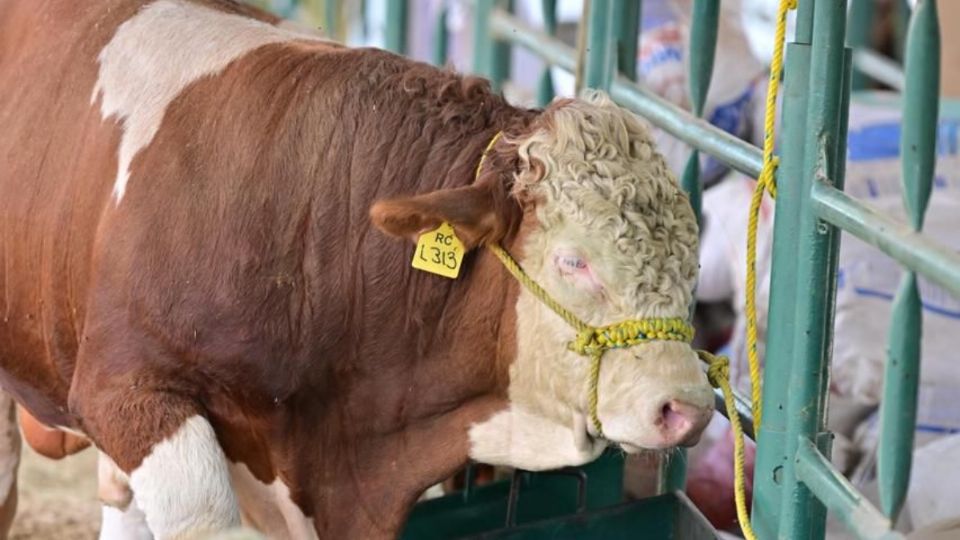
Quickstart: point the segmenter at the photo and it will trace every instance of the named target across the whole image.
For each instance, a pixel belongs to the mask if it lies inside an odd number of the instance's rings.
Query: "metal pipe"
[[[614,0],[614,13],[617,18],[616,25],[617,42],[616,55],[617,71],[633,82],[637,80],[637,52],[639,41],[640,17],[642,10],[642,0]]]
[[[720,4],[718,0],[694,0],[690,36],[688,75],[688,90],[693,116],[702,117],[713,71],[718,32]],[[698,150],[694,148],[689,157],[682,178],[682,185],[689,195],[691,204],[700,223],[701,211],[702,188],[700,180],[700,158]]]
[[[867,500],[856,489],[819,451],[813,443],[806,438],[799,441],[796,459],[796,473],[799,480],[839,519],[860,538],[866,540],[904,540],[901,534],[891,530],[891,521],[885,517]]]
[[[449,33],[447,25],[448,8],[442,7],[435,22],[435,30],[433,44],[433,56],[432,60],[434,65],[441,66],[445,65],[448,56],[449,40]]]
[[[625,107],[642,116],[653,124],[701,151],[711,154],[734,169],[752,177],[758,177],[762,166],[762,154],[760,149],[729,134],[690,114],[623,76],[616,76],[610,88],[611,97]],[[575,52],[571,47],[532,28],[500,10],[494,10],[489,19],[489,28],[497,38],[508,40],[532,52],[550,64],[572,73],[575,69]]]
[[[693,114],[698,117],[702,116],[705,101],[713,70],[719,20],[719,0],[695,0],[693,7],[690,35],[690,62],[688,66],[688,88]],[[700,158],[698,150],[693,147],[681,177],[681,184],[688,196],[698,224],[702,222],[701,210],[702,190],[700,178]],[[672,492],[684,489],[686,482],[686,459],[660,460],[660,492]],[[686,458],[686,449],[680,449],[682,457]]]
[[[773,244],[767,343],[762,389],[762,402],[764,406],[763,425],[759,427],[755,469],[752,521],[759,538],[776,538],[779,527],[784,492],[783,473],[784,464],[793,457],[786,453],[786,433],[788,418],[787,398],[792,384],[791,374],[794,346],[792,329],[796,323],[797,281],[797,256],[796,247],[799,243],[799,202],[803,196],[800,179],[803,172],[803,147],[806,134],[808,88],[811,48],[808,43],[792,43],[787,45],[783,97],[783,112],[780,164],[776,172],[778,191],[773,236],[776,240]]]
[[[540,106],[545,106],[551,102],[555,94],[550,64],[546,64],[541,75],[538,85],[538,102]],[[555,38],[557,29],[556,0],[542,0],[541,4],[544,22],[544,27],[547,34]]]
[[[896,520],[906,498],[912,461],[920,371],[922,309],[916,273],[909,270],[903,277],[894,301],[888,341],[888,356],[885,367],[877,467],[877,474],[881,507],[890,520]],[[921,231],[932,188],[936,158],[937,123],[939,98],[940,36],[935,0],[921,0],[916,4],[907,35],[903,127],[901,134],[901,155],[903,196],[912,231]]]
[[[787,401],[785,456],[795,456],[800,439],[816,440],[825,429],[827,379],[833,326],[832,311],[835,291],[831,288],[837,268],[835,255],[836,229],[819,222],[811,208],[810,194],[817,175],[831,172],[843,164],[843,156],[836,155],[838,138],[842,135],[843,99],[846,78],[843,72],[845,52],[844,43],[846,1],[815,2],[807,0],[805,4],[812,4],[813,18],[807,109],[803,149],[803,166],[798,178],[799,188],[795,225],[799,242],[794,246],[796,270],[793,339]],[[782,538],[809,538],[823,529],[823,507],[796,477],[794,460],[787,458],[782,471],[781,513],[778,536]]]
[[[385,48],[399,54],[405,54],[407,47],[407,34],[408,4],[408,0],[391,0],[387,2],[386,15]]]
[[[614,21],[612,0],[589,0],[588,17],[586,21],[581,21],[581,25],[587,23],[587,35],[583,74],[585,87],[608,90],[614,73],[614,42],[612,38]]]
[[[756,437],[754,427],[754,422],[752,414],[752,409],[748,399],[736,390],[733,390],[734,398],[734,406],[740,419],[745,435],[755,441]],[[721,389],[714,389],[716,410],[725,417],[730,419],[726,409],[726,402]]]
[[[868,49],[871,45],[871,37],[875,15],[874,0],[850,0],[850,4],[847,27],[847,45],[855,50],[862,49]],[[861,70],[857,69],[852,73],[852,89],[857,90],[862,90],[866,88],[868,82],[867,78]]]
[[[496,6],[505,4],[502,0],[476,0],[474,7],[473,46],[474,61],[473,66],[474,72],[483,76],[490,80],[492,88],[499,90],[504,80],[508,77],[510,68],[510,53],[509,44],[502,42],[503,36],[496,36],[491,25],[494,12],[502,12]],[[506,1],[506,6],[510,9],[510,2]]]
[[[903,91],[905,82],[903,70],[896,62],[873,51],[864,49],[855,49],[853,55],[854,64],[859,72],[878,82],[882,83],[890,87],[899,92]]]
[[[812,190],[813,210],[819,218],[848,232],[879,249],[908,268],[920,274],[960,297],[960,254],[892,219],[876,211],[869,206],[826,184],[818,183]]]

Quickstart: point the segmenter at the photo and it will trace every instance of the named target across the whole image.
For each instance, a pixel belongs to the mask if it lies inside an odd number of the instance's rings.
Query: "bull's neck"
[[[419,285],[404,294],[424,294],[431,289],[443,289],[444,302],[415,313],[396,313],[410,322],[411,338],[396,339],[397,354],[383,360],[395,365],[363,363],[369,378],[353,385],[346,406],[333,415],[341,429],[329,444],[344,451],[326,455],[320,460],[315,485],[309,489],[309,507],[322,537],[396,537],[414,504],[424,489],[449,477],[468,462],[469,448],[468,429],[472,424],[483,421],[507,406],[506,396],[509,365],[515,345],[515,307],[517,286],[494,257],[483,248],[470,254],[465,273],[457,282],[428,276],[415,280]],[[315,497],[336,485],[337,497]],[[414,350],[416,341],[423,345]]]
[[[365,433],[353,433],[358,439],[358,453],[349,458],[345,468],[355,471],[351,481],[358,485],[356,507],[363,518],[352,522],[350,527],[361,527],[360,536],[368,537],[401,527],[409,510],[424,489],[446,479],[467,463],[470,450],[468,432],[471,425],[483,421],[508,406],[509,365],[515,355],[516,313],[515,308],[519,287],[491,253],[482,246],[468,253],[460,277],[454,281],[408,269],[414,246],[393,240],[402,254],[401,262],[409,276],[393,295],[394,317],[403,321],[403,332],[391,345],[394,349],[383,377],[373,377],[370,387],[358,387],[351,400],[358,409],[368,410],[365,426],[378,426]],[[384,370],[384,356],[364,358],[372,370]],[[449,166],[471,171],[477,166],[475,158],[465,163],[453,163]],[[336,514],[342,506],[339,502],[335,508],[318,509],[319,514]]]

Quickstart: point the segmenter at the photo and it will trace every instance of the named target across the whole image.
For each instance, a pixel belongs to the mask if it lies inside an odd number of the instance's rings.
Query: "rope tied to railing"
[[[756,275],[757,239],[760,210],[764,193],[768,192],[773,199],[777,194],[775,175],[780,160],[774,155],[776,106],[783,66],[784,45],[788,10],[797,9],[797,0],[780,0],[777,14],[773,54],[771,60],[765,111],[763,150],[763,165],[750,203],[747,234],[745,313],[747,318],[746,332],[748,361],[751,389],[751,403],[754,421],[754,433],[758,433],[763,419],[760,364],[757,348],[758,338],[756,300]],[[735,433],[735,494],[738,519],[747,540],[755,540],[756,536],[751,527],[745,501],[744,462],[744,450],[743,431],[735,410],[731,410],[732,391],[729,391],[729,369],[716,368],[727,373],[722,382],[727,388],[722,387],[727,403],[730,420]]]
[[[721,356],[717,356],[699,349],[698,355],[708,366],[707,376],[710,383],[713,387],[720,389],[723,394],[727,415],[734,433],[734,490],[736,510],[741,529],[747,540],[757,540],[749,520],[749,514],[746,502],[745,462],[744,431],[735,403],[735,397],[729,381],[729,358]]]

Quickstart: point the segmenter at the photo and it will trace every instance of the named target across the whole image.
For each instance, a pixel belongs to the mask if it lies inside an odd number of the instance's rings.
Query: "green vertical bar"
[[[640,14],[642,6],[642,0],[614,0],[614,13],[617,18],[615,22],[617,37],[616,60],[617,70],[632,81],[637,81],[637,52],[639,37]]]
[[[719,0],[694,0],[690,35],[690,53],[688,77],[688,88],[693,113],[698,117],[702,117],[714,65],[718,28],[720,4]],[[687,192],[696,215],[700,220],[702,191],[700,180],[699,152],[693,149],[686,165],[681,184]]]
[[[509,11],[511,3],[507,0],[476,0],[475,4],[474,25],[474,72],[489,79],[493,88],[499,90],[503,81],[508,77],[510,65],[509,60],[510,50],[508,44],[493,39],[490,30],[490,15],[493,9],[506,6]]]
[[[871,34],[875,14],[874,0],[851,0],[847,31],[847,45],[854,49],[871,49]],[[866,88],[869,79],[857,69],[853,72],[852,85],[853,89],[858,90]]]
[[[911,9],[909,4],[909,0],[892,0],[894,7],[894,46],[893,57],[897,60],[904,60],[905,45],[908,26],[911,16]]]
[[[787,456],[786,440],[788,395],[791,384],[791,373],[797,290],[796,247],[798,243],[799,204],[802,192],[800,179],[803,174],[803,147],[807,129],[808,87],[813,29],[813,1],[800,0],[797,9],[795,41],[786,47],[783,90],[782,133],[779,155],[780,164],[776,172],[778,191],[774,229],[768,332],[763,374],[762,399],[764,406],[763,425],[759,428],[755,470],[752,521],[759,538],[776,538],[781,524],[781,503],[784,497],[784,466],[793,456]]]
[[[407,0],[390,0],[387,2],[385,43],[386,49],[401,54],[405,54],[407,47],[407,34],[408,4]]]
[[[719,16],[719,0],[695,0],[690,35],[690,59],[688,75],[689,91],[693,113],[701,117],[713,69]],[[661,493],[684,489],[686,481],[686,450],[681,449],[679,455],[668,461],[661,460],[661,466],[658,489]],[[701,207],[702,191],[700,180],[699,151],[693,149],[686,164],[681,183],[690,198],[690,202],[699,224],[701,218]]]
[[[833,153],[836,158],[831,162],[833,166],[827,172],[828,177],[836,188],[842,190],[845,182],[845,163],[848,122],[849,118],[850,86],[852,78],[852,49],[846,47],[843,52],[840,88],[840,113],[837,118],[837,128]],[[828,257],[834,270],[827,273],[826,290],[829,296],[826,302],[826,309],[822,315],[832,331],[835,314],[837,277],[836,264],[838,260],[841,237],[838,231],[828,235],[827,242]],[[806,511],[807,519],[810,524],[810,538],[826,538],[826,506],[818,499],[810,496]],[[822,428],[814,436],[813,442],[823,456],[831,456],[833,435]],[[828,389],[827,372],[823,372],[823,378],[819,384],[825,409]],[[828,336],[826,350],[829,359],[832,337]]]
[[[336,40],[337,38],[337,24],[339,16],[339,3],[335,0],[325,0],[323,5],[324,21],[325,28],[323,28],[327,37]]]
[[[800,179],[803,175],[804,141],[807,131],[808,90],[813,31],[813,1],[800,1],[797,10],[795,42],[786,47],[783,89],[782,134],[779,147],[780,164],[776,172],[778,191],[775,214],[767,346],[764,361],[762,400],[764,405],[763,424],[759,429],[755,469],[752,521],[759,538],[776,538],[781,524],[781,503],[784,497],[784,467],[794,457],[787,455],[786,434],[788,418],[787,398],[791,384],[791,370],[793,358],[793,329],[796,323],[797,273],[797,246],[799,242],[800,201],[803,193]]]
[[[907,271],[904,276],[894,301],[888,345],[888,358],[885,368],[877,471],[881,508],[892,521],[897,518],[904,502],[909,483],[915,428],[920,364],[922,321],[921,301],[915,273]],[[940,37],[935,0],[921,0],[915,7],[906,39],[904,109],[901,145],[902,176],[904,200],[912,228],[921,231],[932,186],[935,164],[937,122],[939,97]]]
[[[768,334],[762,385],[763,423],[759,430],[755,469],[752,521],[759,538],[775,538],[779,529],[783,491],[783,469],[789,458],[786,453],[787,397],[791,383],[790,374],[793,346],[793,329],[796,317],[794,309],[797,293],[797,259],[799,204],[802,195],[800,178],[803,173],[803,146],[806,133],[806,119],[810,62],[810,20],[805,18],[811,6],[807,3],[800,6],[797,37],[802,42],[787,44],[783,88],[782,131],[779,148],[780,164],[776,172],[778,191],[774,227]]]
[[[607,90],[612,82],[614,67],[614,39],[612,30],[614,26],[613,9],[613,0],[590,0],[587,24],[587,49],[584,61],[584,83],[586,87]]]
[[[694,0],[693,14],[690,32],[690,54],[688,75],[690,96],[693,113],[698,116],[702,116],[704,107],[710,84],[714,64],[718,30],[720,4],[719,0]]]
[[[551,72],[551,65],[545,65],[538,84],[538,102],[542,107],[551,102],[555,94]],[[557,28],[556,0],[542,0],[541,5],[546,33],[551,36],[555,36]]]
[[[832,303],[835,291],[831,290],[836,270],[836,260],[833,256],[836,229],[817,219],[813,213],[810,195],[814,182],[830,179],[831,167],[838,167],[837,140],[840,134],[843,99],[844,42],[846,1],[815,2],[813,6],[813,31],[804,153],[797,212],[796,281],[793,344],[787,403],[787,421],[784,445],[786,457],[782,471],[783,488],[779,538],[809,538],[812,532],[822,529],[822,506],[796,477],[794,456],[802,439],[816,442],[825,427],[826,392],[832,328]]]
[[[449,34],[447,24],[448,8],[442,7],[435,23],[435,30],[433,44],[433,63],[438,66],[442,66],[446,63],[448,54]]]

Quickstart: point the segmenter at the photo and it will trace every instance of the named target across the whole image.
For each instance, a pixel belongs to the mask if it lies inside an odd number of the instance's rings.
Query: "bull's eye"
[[[563,268],[570,270],[582,270],[587,268],[587,265],[583,258],[572,256],[559,256],[559,265]]]
[[[587,259],[578,253],[568,249],[558,249],[554,254],[553,260],[556,269],[560,275],[565,280],[577,288],[592,293],[599,293],[603,288],[601,284],[592,270]]]

